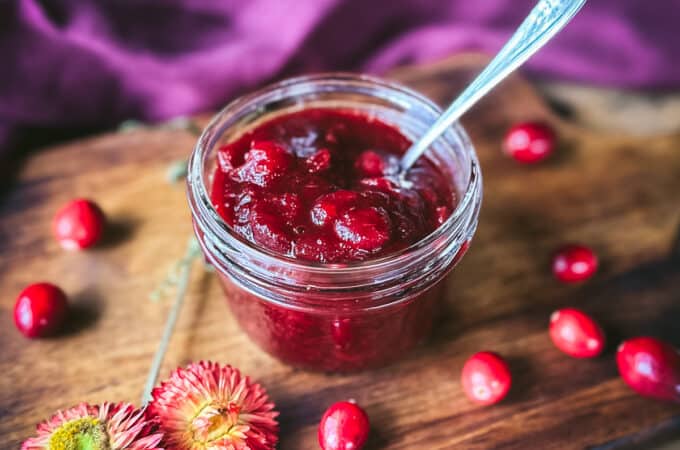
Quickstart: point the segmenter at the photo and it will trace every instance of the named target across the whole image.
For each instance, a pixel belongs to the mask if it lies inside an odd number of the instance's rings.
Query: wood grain
[[[162,376],[178,365],[203,358],[232,363],[265,385],[281,411],[281,450],[316,449],[316,425],[324,409],[333,401],[353,397],[367,409],[373,425],[370,449],[582,449],[613,442],[621,437],[643,433],[669,422],[676,432],[680,407],[639,398],[618,379],[613,354],[621,337],[652,333],[680,345],[680,248],[677,238],[680,215],[680,135],[634,137],[623,134],[597,134],[556,118],[526,81],[516,76],[502,85],[463,120],[477,148],[484,172],[485,196],[478,233],[468,254],[447,281],[445,309],[432,340],[397,364],[379,370],[351,375],[328,375],[291,369],[258,350],[238,329],[213,275],[195,265],[189,296],[163,367]],[[126,133],[114,133],[47,149],[28,159],[0,205],[0,437],[0,449],[15,448],[33,432],[34,424],[56,410],[83,401],[125,400],[137,403],[169,306],[169,299],[155,303],[147,298],[185,248],[191,225],[183,187],[166,184],[165,171],[170,161],[188,156],[196,137],[183,130],[142,129]],[[13,329],[12,308],[16,295],[26,284],[40,280],[57,281],[70,295],[77,314],[61,337],[28,342]],[[96,198],[113,222],[106,244],[89,253],[63,252],[50,235],[50,220],[56,208],[75,195]],[[565,304],[584,308],[602,321],[609,335],[609,349],[603,357],[588,361],[572,360],[553,348],[546,330],[550,311]],[[510,360],[515,382],[508,400],[491,408],[476,407],[463,396],[458,378],[463,363],[471,353],[484,349],[499,351]],[[510,123],[525,119],[548,120],[558,129],[562,144],[557,157],[538,167],[518,166],[500,153],[499,140]],[[477,58],[459,58],[431,66],[399,70],[392,75],[441,102],[448,101],[481,63]],[[567,240],[592,245],[601,257],[601,270],[594,279],[580,286],[565,286],[552,279],[549,269],[550,253]]]

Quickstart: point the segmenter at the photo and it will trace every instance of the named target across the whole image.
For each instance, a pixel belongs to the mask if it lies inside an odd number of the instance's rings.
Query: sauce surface
[[[403,177],[398,174],[398,159],[412,143],[396,128],[360,112],[318,108],[278,116],[243,134],[237,140],[218,148],[218,165],[213,178],[211,199],[219,214],[237,233],[256,244],[283,255],[299,259],[324,263],[341,263],[364,260],[386,255],[407,247],[428,235],[449,217],[457,201],[451,187],[453,183],[427,159],[422,158]]]

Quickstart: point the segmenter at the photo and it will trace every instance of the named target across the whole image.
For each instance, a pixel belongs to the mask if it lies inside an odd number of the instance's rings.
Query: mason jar
[[[482,193],[482,179],[476,154],[465,131],[458,123],[449,128],[431,147],[425,155],[449,178],[456,207],[450,217],[432,233],[400,251],[363,261],[340,264],[325,264],[298,260],[273,252],[243,238],[221,219],[211,201],[210,189],[218,148],[273,117],[310,108],[329,108],[359,112],[395,127],[412,141],[421,135],[442,112],[435,104],[420,94],[399,84],[364,75],[330,73],[289,79],[262,89],[233,101],[214,117],[200,137],[189,161],[188,196],[195,232],[207,259],[215,268],[232,312],[244,332],[265,351],[288,364],[320,371],[350,371],[383,365],[405,355],[430,334],[442,295],[443,279],[463,256],[476,229]]]

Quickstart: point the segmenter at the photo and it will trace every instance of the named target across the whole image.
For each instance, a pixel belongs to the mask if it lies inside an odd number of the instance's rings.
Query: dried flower
[[[133,405],[126,403],[113,404],[108,402],[100,405],[93,405],[82,403],[70,409],[59,411],[48,420],[41,423],[37,426],[37,436],[26,440],[22,445],[21,450],[78,450],[82,449],[95,450],[164,450],[159,445],[163,435],[157,431],[155,421],[148,418],[143,410],[135,409]]]
[[[148,412],[157,418],[165,437],[164,444],[169,448],[176,450],[273,450],[278,440],[278,424],[275,419],[278,414],[262,386],[253,382],[233,367],[206,361],[202,361],[183,368],[179,368],[172,373],[169,379],[153,390]]]

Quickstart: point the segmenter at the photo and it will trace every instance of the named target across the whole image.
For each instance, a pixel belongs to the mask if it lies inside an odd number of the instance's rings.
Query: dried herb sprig
[[[142,397],[142,402],[145,406],[151,399],[151,392],[157,380],[160,369],[178,317],[185,298],[189,282],[191,270],[193,263],[201,254],[201,250],[197,240],[192,236],[188,243],[186,252],[183,258],[178,261],[171,272],[170,276],[165,279],[162,284],[164,288],[157,290],[159,296],[168,291],[172,287],[176,288],[175,298],[167,319],[161,339],[157,350],[152,361]]]

